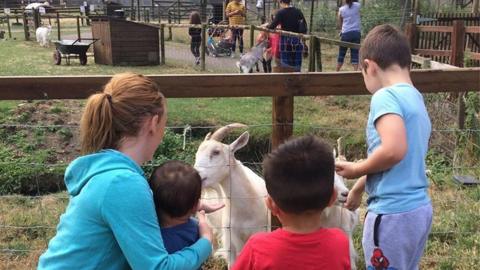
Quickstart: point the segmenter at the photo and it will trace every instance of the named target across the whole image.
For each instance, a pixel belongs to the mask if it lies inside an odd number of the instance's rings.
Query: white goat
[[[241,73],[251,73],[253,69],[254,66],[257,65],[257,72],[258,70],[258,62],[262,60],[263,59],[263,55],[266,49],[267,43],[266,41],[262,41],[256,46],[251,49],[251,51],[245,54],[241,57],[239,61],[236,62],[237,67],[239,68]]]
[[[237,123],[222,127],[212,134],[209,133],[200,145],[196,154],[195,167],[198,171],[202,179],[203,195],[204,200],[223,198],[226,205],[225,208],[214,213],[207,215],[207,219],[213,227],[217,229],[216,234],[220,240],[220,247],[215,253],[225,258],[231,266],[248,239],[255,232],[270,230],[270,214],[263,200],[267,194],[264,180],[244,165],[234,157],[235,152],[247,144],[249,137],[249,133],[245,132],[229,145],[220,142],[233,128],[241,128],[247,126]]]
[[[252,234],[259,231],[268,231],[270,227],[270,214],[264,202],[264,198],[267,194],[264,180],[233,157],[235,152],[247,144],[250,135],[246,131],[232,143],[227,145],[220,142],[233,128],[243,128],[247,126],[236,123],[218,129],[213,135],[209,133],[199,147],[196,154],[195,167],[198,171],[202,179],[203,199],[208,201],[222,199],[227,207],[214,213],[208,214],[207,218],[212,226],[217,229],[216,234],[221,242],[216,254],[225,258],[231,266],[245,243]],[[340,228],[349,236],[350,252],[350,257],[352,269],[356,269],[356,263],[357,254],[354,248],[352,237],[353,231],[358,222],[358,210],[352,212],[341,205],[346,202],[348,191],[341,176],[335,174],[334,183],[337,200],[334,205],[323,210],[321,218],[323,227],[330,228]]]
[[[42,26],[37,28],[36,31],[36,39],[42,47],[48,47],[50,38],[51,29],[51,25],[47,25],[49,26]]]

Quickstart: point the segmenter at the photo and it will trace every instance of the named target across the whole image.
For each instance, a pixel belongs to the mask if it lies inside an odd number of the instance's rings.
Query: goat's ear
[[[212,134],[210,131],[206,136],[205,135],[204,141],[206,141],[210,139]]]
[[[229,145],[231,151],[234,153],[238,150],[245,146],[248,142],[249,138],[249,134],[248,131],[246,131],[233,142]]]

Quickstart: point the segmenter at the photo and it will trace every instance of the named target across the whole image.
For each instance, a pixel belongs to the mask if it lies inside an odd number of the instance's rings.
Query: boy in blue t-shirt
[[[412,83],[410,76],[411,53],[406,37],[395,28],[389,25],[380,25],[371,30],[365,39],[360,50],[360,62],[366,87],[373,95],[371,100],[370,111],[366,130],[367,134],[368,158],[360,162],[337,162],[336,167],[337,173],[347,178],[360,178],[348,194],[346,208],[355,209],[360,205],[362,194],[365,189],[368,194],[368,213],[365,219],[362,243],[364,251],[367,269],[417,269],[429,234],[432,221],[432,208],[428,192],[428,183],[425,171],[425,161],[431,129],[431,123],[422,96]]]
[[[198,207],[201,194],[201,178],[197,171],[191,166],[181,161],[168,161],[163,164],[155,168],[150,178],[149,183],[152,190],[156,210],[165,247],[169,254],[173,253],[193,244],[199,239],[199,233],[198,222],[191,217],[196,213]]]

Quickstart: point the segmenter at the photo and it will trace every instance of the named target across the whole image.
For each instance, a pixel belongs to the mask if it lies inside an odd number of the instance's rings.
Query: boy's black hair
[[[168,161],[154,169],[149,180],[150,186],[153,192],[154,203],[157,210],[167,214],[172,217],[182,217],[189,213],[198,202],[201,195],[201,178],[197,171],[190,165],[181,161]]]
[[[270,196],[280,209],[288,213],[299,214],[309,210],[323,210],[328,204],[334,190],[334,160],[332,148],[326,143],[314,136],[306,136],[290,140],[281,145],[266,157],[263,162],[263,173],[265,180],[267,190]]]
[[[410,68],[411,62],[411,53],[409,43],[406,37],[403,33],[393,26],[388,24],[384,24],[375,27],[368,33],[360,49],[360,61],[362,68],[366,68],[364,61],[366,59],[375,61],[381,69],[385,70],[392,65],[397,64],[402,68]]]
[[[291,0],[280,0],[281,3],[290,4],[291,2]]]

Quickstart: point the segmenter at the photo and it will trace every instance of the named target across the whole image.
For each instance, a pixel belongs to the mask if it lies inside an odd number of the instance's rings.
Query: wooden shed
[[[100,39],[94,45],[95,64],[140,66],[143,65],[159,65],[159,29],[155,27],[122,19],[104,16],[92,17],[91,24],[93,38]]]

